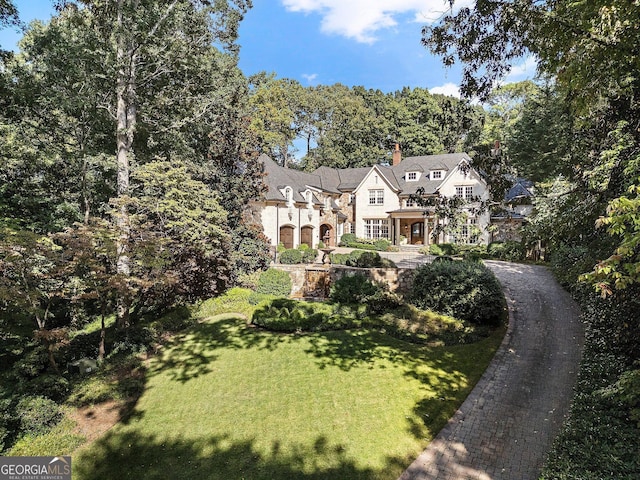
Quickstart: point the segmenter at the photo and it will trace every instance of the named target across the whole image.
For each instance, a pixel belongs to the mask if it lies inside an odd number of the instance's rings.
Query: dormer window
[[[434,180],[438,180],[442,179],[442,171],[440,170],[436,170],[431,172],[431,179]]]
[[[305,193],[305,199],[307,204],[307,208],[312,208],[313,200],[312,192],[310,190],[306,190]]]
[[[293,189],[290,187],[286,187],[285,190],[285,196],[287,203],[289,206],[293,205]]]
[[[418,172],[409,172],[408,171],[406,180],[409,181],[417,181],[418,179]]]

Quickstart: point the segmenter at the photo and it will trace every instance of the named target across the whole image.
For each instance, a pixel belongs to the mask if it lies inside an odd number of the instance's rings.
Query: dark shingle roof
[[[265,165],[266,181],[268,187],[267,200],[286,200],[279,190],[285,186],[291,186],[294,191],[294,200],[298,202],[304,202],[304,198],[299,194],[309,186],[333,193],[353,191],[371,170],[372,167],[349,168],[339,169],[322,166],[311,173],[290,169],[286,169],[278,165],[266,155],[262,154],[259,159]],[[418,189],[422,188],[426,194],[436,193],[442,183],[446,179],[448,172],[452,171],[464,160],[471,162],[470,157],[465,153],[448,154],[408,157],[404,159],[396,166],[375,166],[393,188],[399,191],[401,195],[415,194]],[[412,171],[423,172],[418,181],[406,182],[406,173]],[[429,173],[434,170],[440,170],[445,172],[441,179],[431,180]]]
[[[447,176],[447,173],[455,169],[461,161],[465,160],[471,162],[470,157],[465,153],[455,153],[451,154],[446,154],[423,156],[408,157],[404,159],[396,166],[388,167],[393,173],[397,185],[403,195],[415,194],[419,188],[424,189],[424,194],[432,194],[436,192]],[[406,173],[412,171],[420,171],[424,172],[418,181],[406,181]],[[429,174],[434,170],[440,170],[445,172],[441,179],[432,180]]]
[[[296,202],[306,202],[302,194],[308,187],[322,189],[322,184],[320,176],[292,169],[285,168],[276,164],[271,158],[264,154],[258,159],[263,165],[265,175],[265,182],[268,189],[265,195],[266,200],[273,200],[282,201],[287,200],[279,190],[289,185],[293,190],[293,200]],[[314,203],[322,204],[314,195]]]

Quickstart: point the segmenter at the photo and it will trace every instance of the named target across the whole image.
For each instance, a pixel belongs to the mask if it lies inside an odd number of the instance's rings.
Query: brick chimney
[[[392,165],[395,166],[399,164],[401,162],[402,158],[400,147],[399,143],[395,143],[395,147],[393,151],[392,158]]]

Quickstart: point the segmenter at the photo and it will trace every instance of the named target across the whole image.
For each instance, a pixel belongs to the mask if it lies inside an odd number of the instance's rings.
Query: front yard
[[[146,389],[131,414],[103,437],[74,454],[74,477],[80,479],[128,478],[251,479],[395,479],[449,419],[483,373],[505,331],[500,328],[488,338],[474,344],[444,347],[428,347],[407,343],[371,329],[301,334],[278,334],[251,327],[238,315],[216,315],[173,339],[148,364]]]

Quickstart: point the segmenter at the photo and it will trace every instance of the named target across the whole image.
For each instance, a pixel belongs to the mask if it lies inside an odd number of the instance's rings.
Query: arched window
[[[285,190],[285,197],[288,205],[291,206],[293,203],[293,189],[290,187],[286,187]]]

